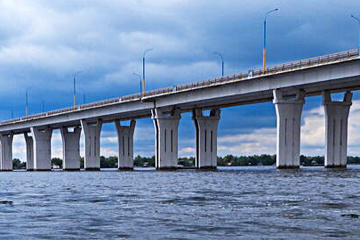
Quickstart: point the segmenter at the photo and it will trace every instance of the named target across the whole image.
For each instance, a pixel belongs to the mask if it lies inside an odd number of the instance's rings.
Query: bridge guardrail
[[[32,115],[9,120],[1,121],[0,125],[4,125],[46,117],[52,116],[65,113],[68,113],[80,110],[84,110],[111,104],[139,100],[143,97],[149,97],[166,94],[174,92],[179,92],[212,85],[215,85],[226,82],[238,81],[258,77],[275,74],[282,72],[291,71],[305,67],[311,67],[343,60],[348,60],[359,57],[360,53],[359,49],[330,54],[312,58],[289,62],[287,63],[266,67],[265,72],[261,69],[253,69],[248,71],[216,78],[210,79],[189,83],[176,85],[174,86],[148,91],[142,96],[140,93],[132,94],[114,98],[81,105],[74,107],[70,107]]]

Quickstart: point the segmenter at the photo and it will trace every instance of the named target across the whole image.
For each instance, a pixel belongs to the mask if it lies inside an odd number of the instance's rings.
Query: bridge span
[[[360,63],[359,50],[352,50],[288,63],[265,68],[267,70],[257,69],[217,78],[150,91],[143,94],[135,94],[59,110],[52,111],[0,122],[0,171],[12,171],[12,142],[14,134],[24,134],[26,145],[28,170],[51,170],[51,138],[53,129],[60,129],[63,143],[63,152],[64,170],[80,170],[80,133],[84,130],[85,140],[85,159],[84,166],[86,170],[100,170],[100,134],[103,123],[114,122],[117,130],[118,140],[119,169],[126,170],[133,169],[133,136],[137,118],[153,118],[155,132],[155,161],[157,169],[176,169],[178,158],[178,126],[182,113],[192,111],[196,135],[196,167],[200,169],[215,169],[217,165],[217,128],[221,113],[221,108],[256,103],[274,101],[277,119],[277,151],[276,164],[278,168],[298,168],[300,164],[300,133],[302,108],[307,96],[322,95],[325,112],[326,142],[325,167],[346,167],[348,122],[349,111],[352,101],[352,91],[360,88]],[[331,100],[331,93],[344,92],[344,100],[339,102]],[[121,121],[131,120],[130,126],[122,126]],[[210,110],[210,114],[204,117],[203,110]]]

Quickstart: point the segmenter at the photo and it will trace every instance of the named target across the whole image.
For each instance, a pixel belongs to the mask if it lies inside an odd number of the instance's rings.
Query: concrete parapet
[[[63,169],[68,171],[75,170],[80,170],[80,144],[81,128],[77,127],[76,129],[75,127],[73,132],[69,132],[67,128],[63,128],[61,129],[61,133],[63,149]]]
[[[193,109],[193,118],[195,126],[196,132],[196,153],[195,164],[196,168],[201,169],[208,170],[212,170],[216,169],[217,165],[217,133],[218,123],[220,119],[220,109],[215,109],[211,110],[209,116],[204,116],[201,109]]]
[[[325,110],[325,150],[326,148],[325,157],[325,167],[330,168],[337,168],[346,167],[347,163],[347,147],[348,125],[348,119],[350,107],[352,104],[352,93],[347,91],[344,95],[344,101],[332,101],[330,92],[324,90],[323,95],[323,103]]]
[[[51,145],[52,129],[48,127],[42,128],[33,127],[32,126],[31,131],[33,138],[34,144],[33,142],[34,148],[34,170],[37,171],[51,170]]]
[[[279,168],[298,168],[300,165],[300,137],[301,115],[304,102],[305,102],[304,98],[305,94],[303,91],[299,91],[295,98],[291,99],[284,99],[282,94],[280,90],[274,90],[273,93],[274,98],[273,103],[275,104],[277,120],[277,147],[276,166]]]
[[[13,167],[12,158],[12,150],[13,134],[0,134],[1,155],[0,164],[0,170],[3,171],[12,171]]]
[[[153,109],[152,114],[155,130],[155,164],[157,169],[162,170],[173,170],[177,168],[178,164],[178,127],[181,116],[179,109],[174,109],[170,114],[165,114],[159,109]]]
[[[102,121],[100,120],[94,125],[93,125],[89,123],[85,120],[81,120],[81,124],[83,131],[84,129],[85,141],[85,153],[84,166],[85,170],[94,171],[96,170],[100,170],[100,136],[102,125]]]
[[[134,168],[133,151],[133,138],[136,121],[132,120],[130,124],[130,126],[122,126],[120,122],[121,121],[115,121],[115,125],[117,130],[118,142],[118,168],[119,170],[128,171],[132,170]]]

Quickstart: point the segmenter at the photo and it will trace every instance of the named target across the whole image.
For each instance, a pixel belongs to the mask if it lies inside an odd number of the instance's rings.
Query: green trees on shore
[[[275,164],[276,159],[276,155],[270,155],[262,154],[264,155],[242,156],[227,155],[223,157],[218,157],[218,166],[270,166]],[[315,156],[311,157],[300,155],[300,164],[304,166],[320,166],[324,165],[324,156]],[[143,157],[139,155],[134,158],[134,167],[155,167],[155,157]],[[117,168],[118,160],[117,156],[112,156],[108,157],[100,156],[100,168]],[[195,167],[195,157],[181,157],[178,161],[179,166],[186,167]],[[17,158],[13,158],[13,169],[26,169],[26,163]],[[52,166],[55,168],[62,168],[63,164],[62,159],[58,158],[52,158]],[[348,157],[348,164],[360,164],[360,157]],[[81,158],[80,164],[82,169],[84,166],[84,158]]]
[[[13,169],[24,169],[26,168],[26,164],[25,162],[21,162],[20,159],[16,158],[14,158],[13,161]]]

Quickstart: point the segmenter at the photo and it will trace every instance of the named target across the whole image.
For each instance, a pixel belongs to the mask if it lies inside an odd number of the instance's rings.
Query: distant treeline
[[[262,154],[264,155],[242,156],[227,155],[223,157],[218,157],[218,166],[270,166],[275,164],[276,159],[276,155],[270,155]],[[304,166],[320,166],[324,165],[324,156],[317,156],[311,157],[300,155],[300,164]],[[144,157],[137,155],[134,160],[134,167],[155,167],[155,157]],[[118,162],[118,158],[115,156],[108,157],[100,156],[100,168],[117,168]],[[195,157],[183,157],[179,158],[178,165],[185,167],[195,167]],[[26,169],[26,163],[15,158],[13,161],[13,165],[14,169]],[[62,159],[58,158],[52,158],[52,164],[53,168],[62,168]],[[360,164],[360,157],[354,157],[348,156],[348,164]],[[84,158],[81,158],[80,164],[82,169],[84,166]]]

